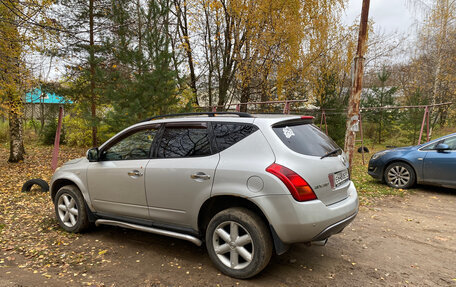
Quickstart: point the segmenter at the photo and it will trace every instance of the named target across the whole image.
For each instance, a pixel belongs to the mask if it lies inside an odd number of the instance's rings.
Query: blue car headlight
[[[379,158],[384,155],[388,152],[390,151],[388,150],[383,150],[385,151],[381,151],[376,153],[372,155],[371,159],[374,160]]]

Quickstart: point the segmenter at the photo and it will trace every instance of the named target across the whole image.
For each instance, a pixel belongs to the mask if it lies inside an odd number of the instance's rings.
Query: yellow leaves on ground
[[[102,258],[93,250],[72,243],[79,238],[74,234],[66,233],[60,229],[55,218],[53,205],[49,193],[44,193],[35,189],[27,193],[21,192],[21,187],[24,182],[32,178],[41,178],[49,182],[53,173],[50,167],[52,155],[52,147],[46,146],[26,146],[26,157],[24,162],[16,164],[7,163],[9,151],[4,147],[0,147],[0,198],[0,249],[2,258],[0,258],[0,267],[11,266],[16,266],[47,278],[60,277],[65,276],[72,266],[89,266],[95,264],[102,264]],[[69,160],[83,156],[85,149],[64,147],[61,148],[59,164]]]

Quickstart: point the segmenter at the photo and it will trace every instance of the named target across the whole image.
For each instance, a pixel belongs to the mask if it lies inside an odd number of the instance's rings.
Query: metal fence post
[[[421,126],[420,133],[418,141],[418,145],[421,144],[421,141],[424,128],[425,123],[427,122],[427,138],[429,141],[429,119],[426,121],[426,118],[428,118],[429,112],[429,107],[427,106],[426,105],[423,117],[422,125]]]
[[[51,165],[51,168],[54,172],[57,167],[59,151],[59,147],[61,131],[62,123],[63,111],[63,107],[60,107],[59,109],[59,113],[58,124],[56,132],[54,145],[53,154]]]
[[[283,112],[285,114],[289,114],[290,112],[290,103],[287,101],[285,101],[285,104]]]

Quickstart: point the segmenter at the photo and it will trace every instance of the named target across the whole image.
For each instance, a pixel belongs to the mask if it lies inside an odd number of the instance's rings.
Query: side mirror
[[[449,147],[447,144],[439,143],[441,144],[437,144],[435,148],[438,152],[443,152],[451,149]]]
[[[97,147],[93,148],[92,148],[87,151],[87,158],[89,161],[90,162],[97,162],[99,159],[99,151]]]

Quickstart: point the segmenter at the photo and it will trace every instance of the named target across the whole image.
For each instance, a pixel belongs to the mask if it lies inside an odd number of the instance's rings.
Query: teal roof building
[[[70,104],[74,103],[70,100],[65,99],[65,98],[54,93],[44,92],[39,88],[35,88],[35,89],[25,94],[25,102],[31,104],[38,104],[42,103],[47,104]]]

